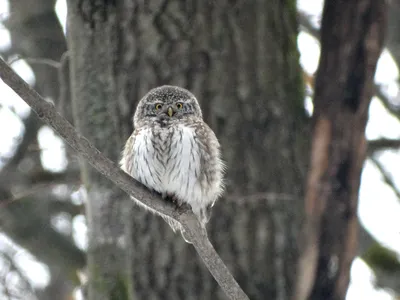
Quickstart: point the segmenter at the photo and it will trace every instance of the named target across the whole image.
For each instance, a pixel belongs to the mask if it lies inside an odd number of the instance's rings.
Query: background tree
[[[303,199],[311,142],[311,123],[303,106],[304,90],[296,43],[297,29],[295,2],[253,1],[219,2],[197,1],[150,1],[144,2],[128,1],[94,4],[90,1],[68,1],[68,48],[54,12],[54,1],[10,1],[10,17],[6,22],[13,39],[13,47],[9,52],[32,58],[49,58],[59,63],[56,69],[41,60],[28,60],[34,68],[37,89],[61,107],[68,118],[74,117],[75,125],[103,152],[114,161],[118,160],[122,146],[132,129],[131,119],[136,103],[150,88],[163,84],[176,84],[190,89],[200,100],[206,119],[220,139],[228,166],[226,195],[216,206],[208,229],[211,238],[221,256],[251,299],[288,299],[295,285],[294,267],[298,256],[298,238],[302,215]],[[131,206],[125,195],[92,169],[81,163],[82,181],[88,192],[86,206],[89,229],[88,270],[94,279],[88,287],[92,299],[128,298],[133,295],[139,299],[214,299],[223,298],[222,293],[191,247],[174,235],[161,219]],[[68,168],[59,175],[43,170],[38,154],[32,156],[31,148],[41,124],[33,114],[25,120],[26,132],[14,155],[1,170],[0,185],[4,190],[5,199],[14,199],[12,186],[22,190],[32,189],[32,184],[41,185],[43,193],[32,193],[21,201],[7,202],[1,216],[3,231],[15,241],[50,266],[52,284],[39,298],[63,294],[67,297],[76,282],[74,271],[84,266],[84,256],[69,236],[65,236],[51,226],[51,218],[63,211],[75,217],[82,209],[69,201],[70,193],[64,193],[65,201],[50,188],[62,183],[73,189],[80,185],[76,158],[70,152]],[[69,97],[64,53],[67,47],[69,52],[72,108],[68,104]],[[18,168],[27,158],[35,167],[27,172]],[[314,287],[327,277],[317,275]],[[362,1],[367,4],[366,12],[371,13],[370,1]],[[326,24],[327,33],[337,23]],[[51,248],[43,250],[42,244],[55,245]],[[359,44],[363,41],[363,35],[357,35]],[[326,12],[332,9],[327,1]],[[349,8],[357,7],[351,0]],[[384,2],[377,11],[383,10]]]

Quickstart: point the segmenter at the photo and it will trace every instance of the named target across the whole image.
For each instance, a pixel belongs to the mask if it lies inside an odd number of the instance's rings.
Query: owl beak
[[[172,117],[174,114],[175,113],[172,107],[170,105],[167,110],[167,113],[169,117]]]

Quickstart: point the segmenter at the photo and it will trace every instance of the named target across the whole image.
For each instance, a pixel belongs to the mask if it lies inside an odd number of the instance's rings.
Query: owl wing
[[[120,162],[121,169],[125,171],[127,173],[131,175],[132,175],[133,161],[135,155],[134,150],[134,146],[136,137],[138,133],[139,132],[135,129],[127,141],[124,147],[123,153],[122,154],[122,158]]]
[[[218,197],[222,194],[223,188],[223,175],[225,166],[221,159],[220,150],[220,145],[217,138],[211,128],[204,122],[200,121],[191,124],[195,128],[197,144],[199,149],[200,161],[200,171],[198,177],[203,190],[203,205],[198,212],[199,218],[202,224],[206,224],[210,217],[211,209]]]
[[[224,163],[221,159],[220,149],[220,145],[216,136],[212,129],[204,122],[196,122],[194,124],[199,147],[200,159],[201,166],[200,177],[199,179],[203,182],[203,184],[208,186],[208,188],[212,190],[212,195],[213,193],[216,199],[222,192],[222,179],[225,167]]]

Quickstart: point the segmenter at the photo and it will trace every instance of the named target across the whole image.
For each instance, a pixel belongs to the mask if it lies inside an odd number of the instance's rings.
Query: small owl
[[[161,86],[148,92],[139,102],[133,119],[134,131],[126,143],[121,162],[122,169],[150,189],[159,193],[168,201],[172,201],[178,206],[188,204],[203,226],[208,222],[210,215],[210,209],[223,191],[223,172],[224,166],[220,157],[220,145],[214,133],[203,120],[201,110],[198,102],[194,95],[185,89],[174,86]],[[179,223],[168,217],[162,216],[174,230],[180,229],[184,233]],[[146,206],[148,210],[154,211]]]

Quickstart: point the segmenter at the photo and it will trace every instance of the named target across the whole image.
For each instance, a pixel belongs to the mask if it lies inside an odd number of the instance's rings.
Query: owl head
[[[134,127],[140,126],[144,121],[158,121],[167,124],[179,120],[202,118],[202,113],[198,101],[192,93],[185,89],[175,86],[164,85],[151,90],[139,101],[134,117]]]

